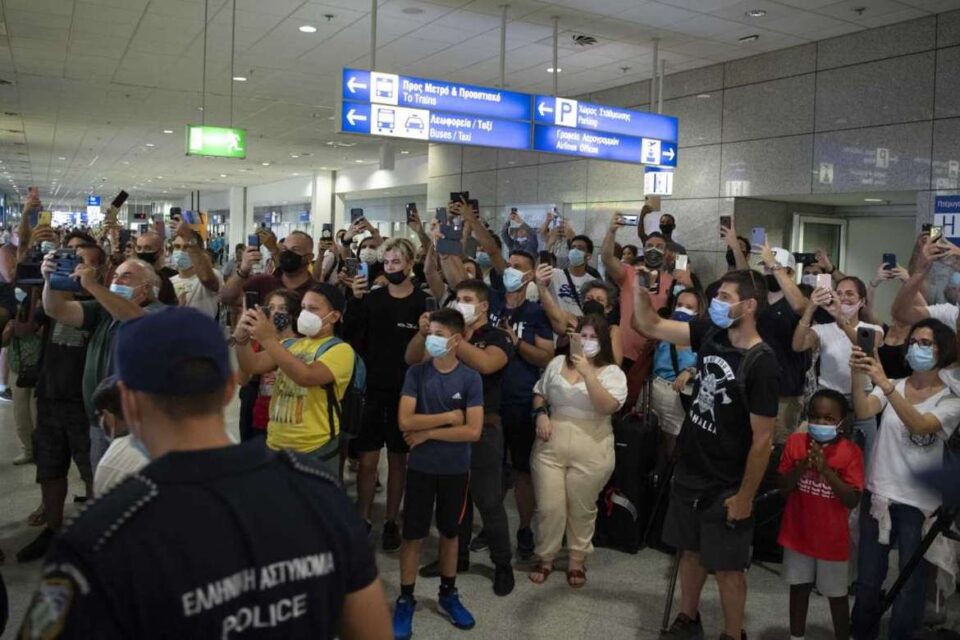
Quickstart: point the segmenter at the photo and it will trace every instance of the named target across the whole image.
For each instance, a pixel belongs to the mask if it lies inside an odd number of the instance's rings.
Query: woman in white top
[[[957,359],[956,339],[953,329],[936,319],[925,319],[912,326],[908,340],[907,362],[913,370],[909,378],[892,381],[888,379],[878,359],[866,356],[858,346],[854,348],[849,368],[856,374],[852,389],[856,418],[871,418],[881,413],[880,429],[871,453],[873,461],[867,471],[865,499],[860,512],[859,572],[852,618],[853,637],[870,640],[878,637],[879,629],[874,623],[880,610],[881,588],[886,577],[889,551],[893,545],[897,547],[900,571],[920,545],[924,520],[941,505],[941,495],[916,480],[917,473],[942,466],[944,445],[960,422],[960,401],[939,377],[941,369],[951,366]],[[917,567],[893,605],[889,636],[893,638],[909,638],[921,626],[924,614],[926,577],[925,567]],[[869,395],[857,378],[868,377],[876,386]]]
[[[835,290],[820,288],[814,290],[806,309],[795,330],[792,346],[794,351],[801,352],[819,348],[820,362],[819,388],[829,388],[844,394],[850,394],[851,376],[849,362],[853,347],[857,342],[858,329],[869,329],[875,332],[874,343],[878,348],[883,342],[883,328],[869,322],[871,316],[866,308],[867,296],[867,287],[859,278],[848,276],[837,281]],[[877,428],[875,419],[857,420],[854,427],[862,436],[867,462]],[[833,318],[833,322],[810,326],[816,308],[822,308]],[[865,391],[871,388],[870,380],[863,380]]]
[[[537,567],[529,574],[530,580],[538,584],[543,583],[551,572],[565,533],[569,550],[568,585],[581,588],[586,582],[584,562],[593,549],[592,542],[597,510],[595,500],[614,470],[614,441],[611,417],[622,405],[627,395],[626,375],[614,363],[608,323],[601,316],[591,314],[584,317],[579,334],[571,335],[571,355],[556,357],[550,362],[534,388],[533,409],[537,436],[531,457],[531,473],[537,505],[535,519]]]

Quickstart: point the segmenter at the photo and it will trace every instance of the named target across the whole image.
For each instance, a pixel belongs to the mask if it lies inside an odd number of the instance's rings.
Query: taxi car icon
[[[420,132],[424,131],[425,124],[422,118],[418,115],[414,114],[407,118],[404,125],[407,131]]]

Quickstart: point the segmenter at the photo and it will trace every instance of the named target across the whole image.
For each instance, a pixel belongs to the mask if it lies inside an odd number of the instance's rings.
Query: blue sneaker
[[[416,606],[416,602],[414,599],[401,596],[396,601],[393,619],[393,633],[395,640],[409,640],[412,635],[412,622]]]
[[[475,627],[475,620],[471,613],[465,608],[461,602],[457,591],[453,591],[450,595],[439,597],[439,606],[447,615],[453,625],[460,629],[467,630]]]

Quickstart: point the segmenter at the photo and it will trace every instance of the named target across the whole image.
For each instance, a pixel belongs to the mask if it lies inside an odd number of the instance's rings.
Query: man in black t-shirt
[[[738,640],[741,636],[747,589],[745,571],[749,564],[753,529],[752,514],[754,496],[767,469],[779,397],[779,367],[771,350],[763,343],[757,331],[757,317],[767,303],[767,293],[762,276],[751,270],[725,273],[709,311],[710,320],[693,320],[690,324],[660,318],[652,306],[648,290],[637,287],[633,328],[646,336],[679,345],[689,345],[698,355],[697,374],[692,403],[678,442],[679,452],[664,529],[665,541],[680,550],[681,611],[670,628],[660,636],[671,640],[704,637],[698,610],[701,590],[710,570],[715,572],[724,608],[724,631],[720,640]]]
[[[469,554],[473,520],[473,502],[477,506],[483,521],[484,541],[488,547],[495,569],[493,589],[496,594],[502,596],[509,594],[514,588],[514,578],[511,563],[512,556],[508,523],[503,501],[502,479],[504,442],[500,415],[502,378],[509,361],[514,352],[514,346],[507,332],[488,323],[489,304],[489,288],[481,280],[464,280],[456,286],[457,303],[455,307],[464,317],[466,325],[466,340],[460,341],[457,354],[459,360],[482,374],[484,405],[484,425],[480,440],[471,444],[470,473],[470,492],[459,534],[460,554],[459,570],[465,571],[469,564]],[[421,318],[421,331],[411,340],[406,353],[406,361],[410,364],[424,361],[426,332],[422,324],[425,318]],[[426,576],[439,575],[435,566],[427,566],[420,574]],[[483,550],[483,545],[474,544],[472,549]]]
[[[257,441],[233,446],[225,429],[224,409],[235,393],[228,349],[217,323],[191,308],[171,308],[125,322],[118,331],[115,361],[125,419],[130,426],[132,442],[154,461],[98,499],[56,538],[21,629],[22,638],[260,638],[293,637],[390,639],[389,614],[364,526],[335,479],[310,460],[291,452],[269,452]]]

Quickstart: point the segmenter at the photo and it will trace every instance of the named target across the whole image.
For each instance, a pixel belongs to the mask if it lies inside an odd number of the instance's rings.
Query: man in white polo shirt
[[[211,318],[216,318],[219,304],[219,291],[223,284],[223,278],[219,271],[213,268],[212,262],[203,247],[203,242],[198,233],[182,221],[178,226],[173,243],[172,264],[178,273],[170,278],[178,299],[179,306],[193,307]]]

